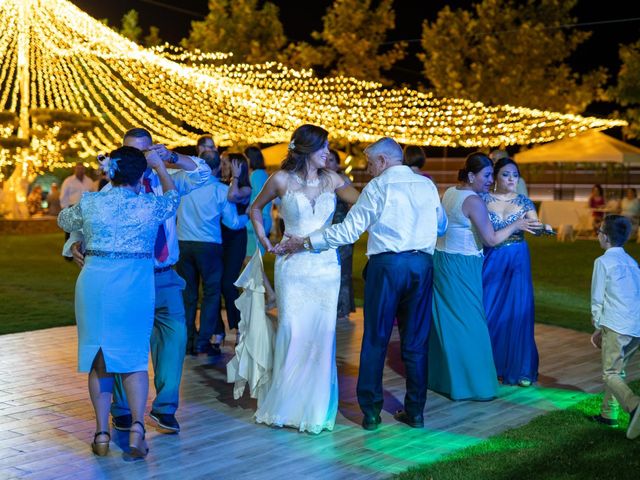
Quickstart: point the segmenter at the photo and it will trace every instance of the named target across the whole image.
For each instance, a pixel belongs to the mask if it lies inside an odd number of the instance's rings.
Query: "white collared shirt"
[[[415,174],[408,166],[396,165],[389,168],[368,183],[342,223],[336,224],[323,231],[314,232],[309,238],[314,249],[322,250],[354,243],[365,230],[369,233],[367,251],[368,256],[386,252],[423,251],[430,254],[434,252],[437,236],[445,232],[447,224],[446,215],[441,206],[437,189],[431,180],[423,176]]]
[[[207,242],[222,244],[221,221],[229,228],[236,230],[245,227],[248,220],[248,215],[238,215],[236,205],[228,201],[227,196],[229,187],[221,182],[218,178],[212,175],[203,186],[182,197],[180,203],[177,214],[177,230],[178,240],[185,241]]]
[[[65,179],[61,185],[60,196],[60,204],[63,209],[76,204],[80,201],[83,192],[94,191],[94,187],[93,180],[85,175],[81,181],[74,174]]]
[[[620,334],[636,337],[640,337],[640,269],[637,262],[620,247],[613,247],[606,250],[604,254],[595,260],[592,280],[591,295],[591,311],[594,325],[597,329],[605,326]]]

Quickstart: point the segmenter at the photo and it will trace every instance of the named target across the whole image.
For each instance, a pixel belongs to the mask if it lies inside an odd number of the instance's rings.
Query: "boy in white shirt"
[[[625,367],[640,346],[640,269],[637,262],[622,249],[631,232],[631,223],[627,218],[619,215],[608,215],[598,231],[598,239],[605,253],[595,260],[592,280],[591,297],[591,308],[593,323],[596,329],[591,338],[592,345],[602,349],[603,379],[605,383],[605,391],[600,414],[591,418],[600,423],[616,426],[620,406],[631,415],[629,426],[626,433],[627,438],[632,439],[640,436],[640,397],[634,394],[625,382]]]

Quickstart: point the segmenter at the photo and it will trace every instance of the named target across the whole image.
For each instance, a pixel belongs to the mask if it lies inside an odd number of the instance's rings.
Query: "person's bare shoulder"
[[[268,178],[267,183],[271,191],[277,192],[278,195],[281,196],[286,192],[290,174],[286,171],[282,170],[279,170],[275,172]]]
[[[333,188],[336,189],[344,185],[346,181],[343,177],[338,174],[338,173],[331,170],[325,170],[328,175],[328,176],[332,183]]]
[[[275,172],[269,177],[268,181],[272,182],[275,186],[280,187],[286,186],[289,177],[289,173],[283,170],[279,170]]]

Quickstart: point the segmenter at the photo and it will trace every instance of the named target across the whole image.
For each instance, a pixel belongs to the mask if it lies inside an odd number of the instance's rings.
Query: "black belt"
[[[429,255],[428,253],[421,250],[409,250],[405,251],[395,252],[391,251],[383,252],[376,254],[371,255],[371,257],[378,256],[396,255],[411,254],[424,254]]]
[[[170,266],[160,267],[154,267],[154,273],[157,274],[165,272],[171,270],[173,267],[173,265],[168,265]]]

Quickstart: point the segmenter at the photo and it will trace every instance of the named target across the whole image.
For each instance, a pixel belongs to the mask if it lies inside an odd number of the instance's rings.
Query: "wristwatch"
[[[312,246],[309,237],[305,237],[303,240],[303,248],[306,250],[312,250]]]
[[[177,163],[178,159],[179,159],[179,155],[175,152],[172,151],[171,154],[169,161],[169,163],[173,164]]]

